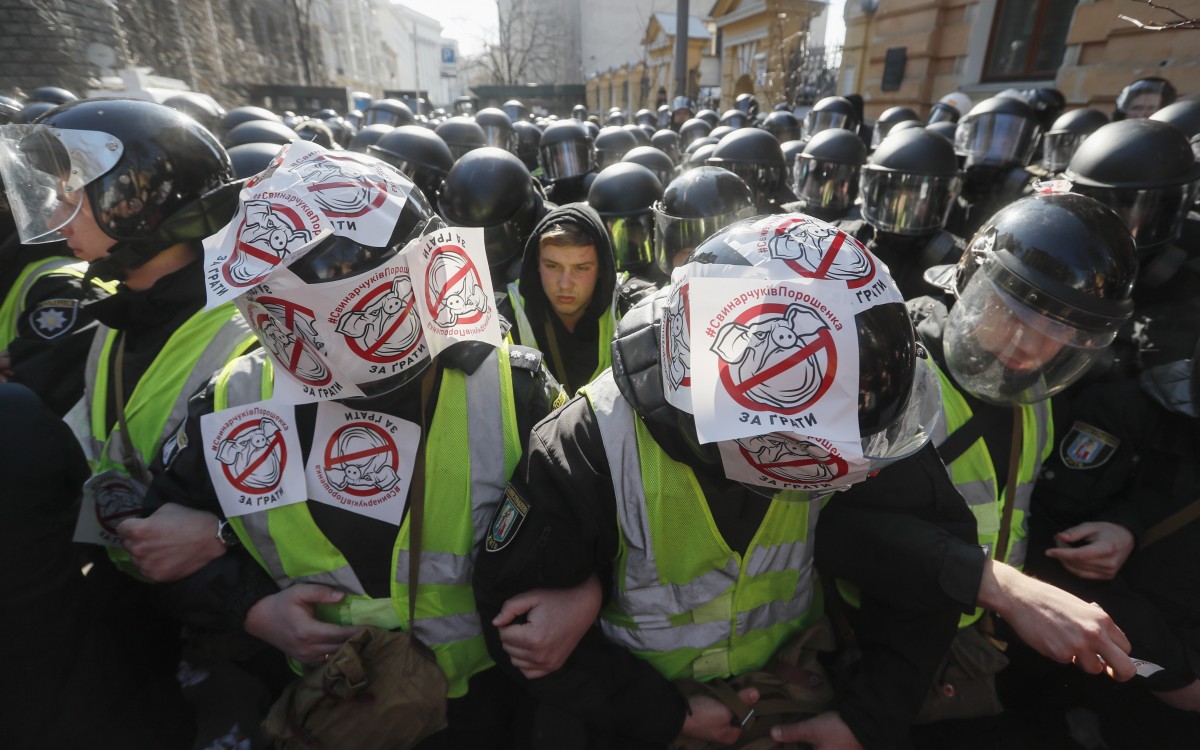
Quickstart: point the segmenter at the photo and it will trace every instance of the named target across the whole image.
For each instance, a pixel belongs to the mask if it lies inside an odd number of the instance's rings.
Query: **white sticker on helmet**
[[[416,295],[428,343],[433,357],[456,342],[469,340],[485,342],[498,347],[501,343],[500,324],[487,261],[483,229],[452,227],[430,232],[406,250],[420,294]]]
[[[234,517],[272,509],[304,501],[306,494],[300,442],[296,429],[294,410],[283,404],[263,402],[219,411],[201,416],[204,456],[214,488],[225,516]]]
[[[870,463],[863,457],[860,445],[856,441],[836,442],[780,432],[718,443],[726,476],[734,481],[771,488],[777,491],[790,490],[812,491],[840,489],[866,479],[872,469]]]

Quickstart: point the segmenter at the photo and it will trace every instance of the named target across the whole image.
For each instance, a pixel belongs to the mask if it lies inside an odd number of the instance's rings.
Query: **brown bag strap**
[[[552,360],[555,370],[554,374],[562,383],[566,383],[567,373],[562,355],[559,348],[556,335],[551,321],[548,314],[544,324],[544,329],[546,334]]]
[[[132,445],[126,417],[126,402],[124,382],[124,360],[126,337],[122,331],[118,336],[117,348],[113,364],[114,390],[114,398],[119,428],[118,432],[121,441],[124,457],[123,464],[129,475],[146,484],[150,483],[151,477],[141,458]]]
[[[409,593],[408,598],[409,630],[412,631],[415,618],[415,602],[417,595],[417,589],[422,538],[425,482],[425,460],[428,426],[428,408],[433,388],[437,368],[435,364],[430,364],[422,378],[420,394],[421,404],[421,432],[414,464],[410,493],[409,514],[410,529],[409,570],[408,579]]]
[[[1143,536],[1140,546],[1141,550],[1154,544],[1192,522],[1200,518],[1200,497],[1148,529]]]
[[[1005,499],[997,544],[993,557],[999,562],[1004,562],[1007,557],[1007,550],[1010,534],[1010,530],[1016,499],[1019,467],[1022,455],[1024,424],[1022,409],[1014,406],[1013,413],[1013,419],[1012,438],[1008,471],[1004,492]]]

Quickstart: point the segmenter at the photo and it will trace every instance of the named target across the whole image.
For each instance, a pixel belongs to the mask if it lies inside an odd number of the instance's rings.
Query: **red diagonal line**
[[[303,345],[298,335],[292,351],[292,355],[289,362],[289,370],[293,373],[297,372],[299,360],[303,349]]]
[[[760,464],[760,467],[765,468],[792,467],[794,466],[803,467],[825,463],[815,458],[809,458],[807,459],[799,459],[792,461],[785,461]]]
[[[471,270],[471,265],[467,264],[462,267],[446,281],[441,291],[442,292],[435,301],[435,309],[439,307],[445,296],[445,293],[449,290]]]
[[[826,329],[820,329],[817,340],[801,348],[794,354],[774,365],[735,386],[743,394],[748,390],[791,368],[800,360],[816,354],[821,345],[825,344],[824,335]]]
[[[340,463],[345,463],[391,451],[391,447],[383,446],[378,448],[366,450],[351,454],[345,454],[341,456],[329,459],[331,466]]]
[[[835,238],[829,249],[825,254],[815,273],[815,277],[822,279],[827,278],[827,274],[835,259],[844,241],[845,234],[839,233]]]
[[[239,241],[240,247],[243,251],[259,260],[269,263],[273,266],[278,264],[281,260],[277,255],[254,246],[244,241]]]
[[[309,186],[307,191],[312,192],[321,191],[330,189],[368,187],[365,183],[354,181],[346,181],[344,182],[337,182],[323,183]]]
[[[234,484],[240,486],[243,480],[245,479],[261,466],[264,461],[274,452],[276,445],[282,443],[282,438],[281,433],[277,432],[271,439],[266,449],[253,461],[249,464],[242,474],[233,479]]]
[[[376,342],[366,349],[365,353],[373,355],[382,346],[389,340],[392,335],[400,326],[408,316],[411,309],[412,305],[408,304],[390,327],[378,338]]]

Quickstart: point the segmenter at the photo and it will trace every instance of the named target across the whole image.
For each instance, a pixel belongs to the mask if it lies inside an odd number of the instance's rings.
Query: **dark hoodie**
[[[519,286],[523,310],[537,341],[521,341],[520,325],[515,325],[511,331],[514,341],[541,350],[545,356],[545,364],[570,394],[585,384],[610,364],[609,344],[612,332],[611,310],[616,281],[615,265],[609,236],[601,218],[592,208],[582,203],[572,203],[554,209],[541,219],[526,243]],[[540,237],[555,224],[571,224],[579,227],[592,239],[598,258],[597,282],[586,311],[573,332],[569,332],[554,311],[544,291],[539,272]]]

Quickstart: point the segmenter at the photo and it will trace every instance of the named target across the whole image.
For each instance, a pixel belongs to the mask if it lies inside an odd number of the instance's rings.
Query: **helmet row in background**
[[[431,203],[437,203],[445,179],[455,163],[455,159],[448,145],[434,132],[419,126],[407,125],[398,127],[385,134],[373,145],[369,147],[369,153],[395,167],[413,181]]]
[[[861,178],[862,217],[880,231],[904,235],[919,235],[935,232],[943,227],[961,189],[961,178],[954,148],[945,138],[921,127],[894,131],[881,142],[862,169]]]
[[[805,143],[794,142],[802,145],[802,150],[795,156],[793,190],[804,212],[826,220],[840,219],[853,207],[858,195],[861,168],[867,156],[867,148],[857,133],[839,128],[829,128],[820,131]]]
[[[785,185],[786,167],[779,141],[769,132],[755,128],[744,128],[728,134],[716,144],[706,163],[729,170],[741,177],[750,189],[758,211],[764,213],[775,212],[774,203]],[[783,202],[789,202],[793,196],[788,194]]]
[[[755,212],[755,204],[750,189],[741,178],[729,171],[715,166],[699,166],[680,175],[665,187],[662,199],[654,203],[655,223],[655,261],[662,272],[669,275],[701,242],[735,221],[752,216]]]

